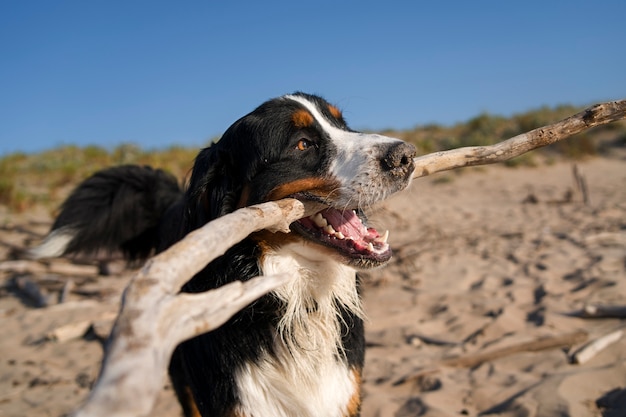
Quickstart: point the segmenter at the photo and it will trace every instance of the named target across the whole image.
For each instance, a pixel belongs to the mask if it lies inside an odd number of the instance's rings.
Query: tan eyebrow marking
[[[278,200],[299,192],[308,192],[323,197],[328,196],[332,191],[337,189],[339,184],[335,181],[323,178],[313,177],[308,177],[285,183],[278,186],[271,190],[266,198],[269,201]]]
[[[332,105],[328,105],[328,108],[331,114],[337,119],[341,119],[342,117],[342,112],[336,107]]]
[[[310,126],[314,123],[314,119],[310,112],[304,109],[300,109],[293,113],[291,118],[296,127],[300,127],[301,128]]]

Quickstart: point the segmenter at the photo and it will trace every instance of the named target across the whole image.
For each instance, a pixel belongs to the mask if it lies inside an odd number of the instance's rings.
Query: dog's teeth
[[[324,229],[325,232],[330,235],[334,235],[336,232],[333,227],[332,225],[328,224]]]
[[[328,225],[327,220],[320,214],[322,213],[318,213],[311,217],[311,219],[317,227],[324,228]]]
[[[372,242],[368,243],[368,250],[370,251],[374,251],[374,247],[372,243],[370,243]]]
[[[342,232],[337,231],[335,234],[335,237],[339,239],[345,239],[345,237]]]
[[[383,243],[387,243],[387,242],[389,235],[389,230],[386,230],[384,234],[380,237],[375,240],[378,242]]]

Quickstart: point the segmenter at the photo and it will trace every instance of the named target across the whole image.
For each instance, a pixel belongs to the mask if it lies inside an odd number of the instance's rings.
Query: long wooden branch
[[[518,343],[489,351],[482,351],[463,356],[452,357],[443,359],[433,367],[423,368],[402,377],[393,382],[393,385],[400,385],[417,380],[424,375],[439,372],[442,367],[458,367],[473,368],[487,362],[496,360],[501,358],[526,352],[536,352],[546,350],[572,346],[586,341],[588,337],[587,332],[580,330],[571,333],[542,337],[532,340]]]
[[[197,294],[179,294],[182,285],[214,259],[253,232],[264,229],[287,232],[290,223],[316,211],[312,205],[307,211],[302,203],[293,198],[244,208],[218,219],[191,233],[169,249],[153,258],[133,277],[123,296],[121,309],[111,334],[99,377],[87,401],[74,415],[82,417],[113,416],[120,417],[143,416],[149,413],[162,386],[171,355],[175,347],[182,341],[217,328],[249,303],[287,281],[290,277],[284,275],[259,277],[243,283],[238,281],[215,290]]]
[[[626,118],[626,99],[617,101],[607,102],[592,106],[581,112],[553,124],[532,130],[491,146],[483,146],[467,147],[432,153],[415,158],[415,169],[413,178],[418,178],[442,171],[469,166],[483,165],[506,161],[530,151],[559,141],[593,127],[621,120]]]
[[[576,332],[554,336],[545,337],[530,341],[524,342],[490,351],[476,353],[471,355],[444,359],[441,363],[443,366],[456,367],[466,367],[471,368],[479,365],[485,362],[494,360],[522,352],[533,352],[567,346],[571,346],[586,341],[588,337],[587,331],[577,331]]]

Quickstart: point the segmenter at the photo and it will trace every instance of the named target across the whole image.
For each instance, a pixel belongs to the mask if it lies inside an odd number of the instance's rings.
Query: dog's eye
[[[304,151],[310,148],[315,146],[315,143],[307,139],[303,138],[299,140],[296,146],[297,149],[301,151]]]

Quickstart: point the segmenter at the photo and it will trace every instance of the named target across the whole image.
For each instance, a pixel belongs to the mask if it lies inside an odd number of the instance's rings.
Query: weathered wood
[[[7,272],[21,274],[41,274],[47,272],[47,267],[39,262],[27,260],[11,260],[7,261],[0,262],[0,272]]]
[[[588,192],[588,187],[586,179],[579,169],[577,164],[573,164],[572,173],[577,188],[581,194],[584,204],[588,206],[590,205],[589,193]]]
[[[93,324],[98,321],[112,321],[116,318],[117,314],[113,312],[106,312],[94,319],[88,319],[66,324],[58,327],[52,330],[46,334],[46,339],[55,341],[61,343],[74,339],[79,338],[86,334],[86,333]]]
[[[565,347],[570,347],[585,342],[589,336],[586,331],[578,331],[576,332],[553,336],[541,337],[534,340],[518,343],[497,349],[461,356],[446,358],[433,365],[412,372],[394,381],[392,385],[400,385],[415,381],[425,375],[440,372],[442,367],[459,367],[474,368],[484,363],[520,353],[529,352],[534,352]]]
[[[472,368],[486,362],[517,354],[523,352],[533,352],[570,346],[583,342],[587,339],[588,335],[585,331],[578,331],[576,332],[560,335],[539,338],[534,340],[528,341],[497,349],[465,356],[444,359],[441,363],[442,366],[459,367],[467,367]]]
[[[181,286],[206,265],[252,232],[264,229],[287,232],[292,222],[316,211],[315,206],[306,211],[302,203],[293,198],[244,208],[218,219],[191,233],[169,249],[148,261],[133,278],[124,293],[121,310],[114,326],[99,377],[87,401],[74,415],[82,417],[111,416],[143,416],[149,413],[162,386],[173,349],[181,342],[219,327],[237,312],[262,295],[283,284],[292,277],[282,275],[258,277],[243,283],[237,281],[215,290],[196,294],[179,294]]]
[[[559,141],[593,127],[617,121],[626,118],[626,100],[620,100],[594,105],[581,112],[553,124],[536,129],[490,146],[483,146],[467,147],[432,153],[415,158],[415,169],[413,178],[423,177],[434,173],[463,167],[489,164],[506,161],[530,151]]]
[[[581,309],[566,314],[569,316],[574,317],[594,319],[601,318],[620,318],[618,319],[626,318],[626,305],[602,305],[590,304],[585,306]]]
[[[572,362],[582,364],[590,360],[600,352],[612,344],[618,341],[623,336],[623,330],[620,329],[601,336],[591,341],[575,352],[572,356]]]

